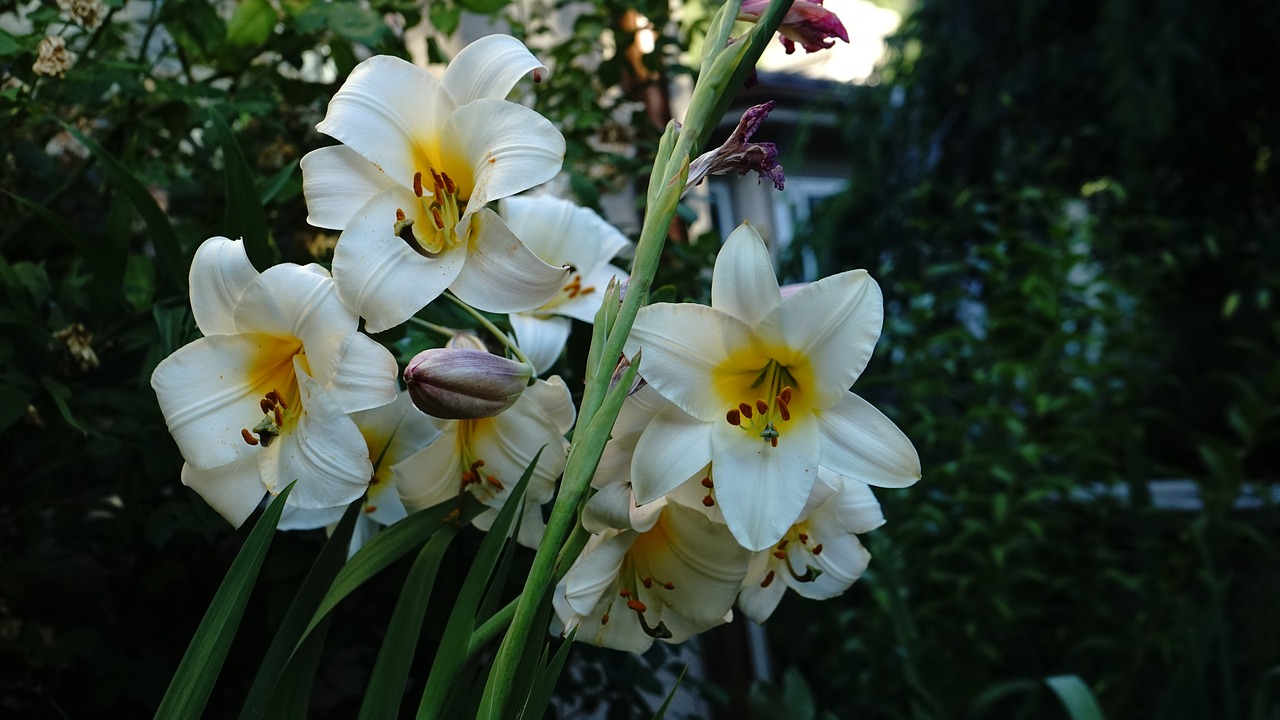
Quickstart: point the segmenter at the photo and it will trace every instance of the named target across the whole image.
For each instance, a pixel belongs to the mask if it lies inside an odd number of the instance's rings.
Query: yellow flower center
[[[796,399],[799,383],[788,367],[770,358],[746,387],[731,388],[730,392],[737,390],[736,397],[739,401],[727,410],[725,418],[727,423],[763,440],[776,448],[783,430],[792,417],[791,405]]]
[[[420,222],[408,217],[403,209],[397,209],[393,231],[420,254],[430,258],[469,240],[470,228],[461,237],[455,230],[466,208],[466,202],[461,189],[447,173],[438,172],[428,167],[433,182],[432,191],[429,197],[424,191],[422,172],[415,173],[413,184],[415,195],[419,197],[426,222]]]
[[[459,462],[461,489],[470,492],[479,500],[483,502],[494,498],[505,489],[504,485],[492,470],[485,470],[486,462],[477,456],[474,439],[477,432],[481,430],[480,424],[490,421],[490,419],[458,420],[456,439]]]
[[[309,370],[304,349],[297,339],[259,336],[259,352],[248,372],[253,388],[269,388],[259,400],[259,407],[263,415],[253,426],[241,428],[240,436],[245,443],[254,446],[268,447],[295,422],[302,410],[301,396],[293,361],[296,356],[301,358],[304,371]]]

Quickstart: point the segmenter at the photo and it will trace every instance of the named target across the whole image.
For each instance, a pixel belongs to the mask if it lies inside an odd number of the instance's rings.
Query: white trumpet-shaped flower
[[[529,195],[507,198],[499,204],[499,213],[508,226],[536,256],[553,266],[569,266],[571,274],[558,293],[535,310],[511,314],[510,321],[520,347],[539,374],[550,368],[565,347],[571,329],[571,318],[592,324],[609,281],[614,277],[623,282],[630,278],[626,272],[610,264],[613,258],[631,246],[631,242],[619,231],[593,211],[557,197]]]
[[[748,223],[729,236],[714,264],[711,306],[660,303],[641,309],[627,344],[628,355],[643,350],[645,380],[679,409],[657,415],[639,438],[631,471],[636,498],[641,504],[657,500],[711,462],[714,470],[714,498],[735,538],[747,549],[762,550],[780,541],[803,512],[821,465],[841,475],[873,485],[902,488],[920,479],[919,457],[910,441],[888,418],[848,389],[868,363],[883,321],[880,289],[864,270],[848,271],[814,282],[783,299],[762,239]]]
[[[556,480],[564,469],[569,446],[563,435],[573,426],[575,412],[568,389],[560,378],[553,376],[549,381],[536,380],[511,407],[495,416],[476,419],[446,420],[426,416],[442,433],[441,437],[397,466],[401,474],[397,486],[403,503],[411,512],[443,502],[467,491],[488,507],[473,523],[483,531],[489,528],[519,479],[536,455],[538,460],[525,491],[518,543],[536,548],[545,527],[541,506],[553,497]]]
[[[373,469],[360,515],[356,522],[349,550],[352,554],[382,526],[392,524],[408,515],[397,490],[403,470],[399,464],[440,436],[440,430],[424,415],[415,409],[407,392],[401,392],[393,402],[383,406],[355,413],[351,417],[364,439]],[[301,530],[332,526],[341,519],[346,508],[308,509],[285,507],[279,525],[282,530]]]
[[[492,312],[514,312],[537,307],[561,290],[568,271],[541,261],[484,205],[545,182],[559,172],[565,151],[563,135],[537,112],[505,99],[518,79],[531,72],[537,80],[546,70],[520,42],[508,36],[495,35],[479,39],[462,50],[438,81],[422,68],[392,56],[375,56],[358,65],[331,101],[318,130],[343,143],[311,152],[301,162],[309,220],[315,226],[343,230],[334,252],[333,273],[343,300],[363,317],[370,332],[380,332],[404,321],[448,288],[470,305]]]
[[[732,607],[751,555],[737,544],[724,525],[711,520],[697,510],[665,501],[646,531],[610,530],[593,536],[554,592],[552,604],[565,631],[578,628],[576,640],[642,654],[657,638],[673,644],[727,621],[732,617]]]
[[[747,616],[762,623],[772,614],[788,587],[804,597],[821,600],[837,596],[849,588],[865,571],[871,558],[856,536],[884,525],[884,517],[869,485],[855,481],[848,482],[825,469],[820,471],[809,504],[802,516],[775,545],[754,555],[738,599],[738,606]]]
[[[277,265],[259,274],[249,262],[241,242],[215,236],[199,247],[189,272],[193,315],[204,337],[176,351],[158,365],[151,378],[165,420],[186,462],[181,478],[235,526],[244,522],[266,492],[277,493],[291,482],[298,482],[287,503],[301,508],[327,508],[348,504],[364,492],[373,471],[365,441],[348,413],[383,405],[396,398],[396,361],[386,349],[357,330],[357,317],[340,301],[330,275],[320,266]]]

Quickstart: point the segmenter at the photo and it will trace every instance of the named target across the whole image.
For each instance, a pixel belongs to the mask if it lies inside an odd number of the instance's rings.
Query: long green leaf
[[[253,174],[233,132],[218,111],[210,112],[211,121],[223,153],[226,183],[226,208],[222,230],[228,237],[243,237],[247,256],[260,271],[274,264],[275,258],[268,239],[269,230],[264,209],[255,184]]]
[[[295,483],[291,483],[271,503],[255,525],[228,571],[190,643],[156,713],[155,718],[197,718],[201,716],[245,610],[257,576],[273,537],[286,501]]]
[[[266,708],[265,716],[274,720],[306,720],[309,714],[309,705],[311,689],[332,618],[328,615],[298,647],[290,659],[283,673],[279,676]]]
[[[1104,716],[1101,709],[1088,685],[1077,675],[1060,675],[1045,678],[1045,682],[1057,696],[1067,711],[1072,720],[1103,720]]]
[[[412,550],[421,546],[446,521],[460,525],[470,521],[485,508],[467,495],[461,505],[461,510],[456,518],[450,519],[450,515],[459,508],[459,501],[451,500],[413,514],[381,531],[358,551],[341,569],[312,617],[304,636],[344,598],[382,570]]]
[[[555,655],[544,666],[530,693],[522,713],[522,717],[535,720],[544,716],[576,635],[577,627],[575,627],[562,642]]]
[[[18,204],[30,210],[47,223],[73,247],[90,265],[97,272],[103,271],[104,267],[103,249],[96,245],[60,216],[42,205],[6,190],[0,190]]]
[[[355,524],[361,512],[364,500],[360,498],[351,503],[305,578],[269,646],[245,700],[241,715],[241,719],[262,718],[278,679],[294,653],[309,621],[329,587],[345,562]]]
[[[158,274],[168,289],[186,294],[189,263],[185,257],[171,222],[152,196],[125,165],[98,144],[71,125],[63,123],[64,128],[95,155],[107,169],[116,185],[128,198],[147,225],[159,268]]]
[[[438,570],[448,545],[457,532],[457,527],[450,525],[435,533],[422,549],[412,567],[402,589],[388,625],[387,631],[375,663],[359,714],[360,720],[375,720],[397,716],[414,654],[417,646],[426,609]]]
[[[483,540],[461,589],[447,623],[419,705],[417,716],[421,718],[438,718],[451,692],[457,687],[456,677],[468,658],[472,633],[477,625],[477,611],[512,527],[523,506],[524,492],[543,451],[539,450],[505,501],[503,507]]]
[[[664,720],[665,714],[674,698],[683,679],[688,669],[688,664],[681,671],[661,706],[657,710],[652,720]]]

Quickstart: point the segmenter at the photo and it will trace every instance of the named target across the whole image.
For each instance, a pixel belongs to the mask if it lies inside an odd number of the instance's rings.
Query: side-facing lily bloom
[[[570,266],[571,275],[556,295],[536,309],[510,315],[510,321],[519,345],[539,374],[550,368],[563,349],[570,332],[571,318],[592,324],[610,278],[627,281],[628,273],[610,264],[610,260],[631,246],[631,242],[619,231],[594,212],[562,199],[549,196],[518,196],[505,199],[500,203],[499,212],[511,230],[542,260],[554,266]]]
[[[777,544],[754,555],[738,599],[738,606],[749,617],[758,622],[764,622],[776,608],[788,587],[804,597],[819,600],[837,596],[849,588],[865,571],[871,558],[856,536],[884,525],[884,517],[869,485],[854,481],[847,482],[827,470],[821,470],[809,506],[802,516]]]
[[[780,39],[788,54],[793,53],[797,42],[809,53],[831,48],[837,39],[848,42],[847,31],[837,16],[822,5],[822,0],[795,0],[788,11],[779,29]],[[738,19],[755,23],[767,8],[771,0],[748,0],[742,4]]]
[[[568,271],[541,261],[484,205],[545,182],[559,172],[565,151],[565,139],[549,121],[531,109],[504,99],[518,80],[531,71],[536,79],[547,71],[520,42],[508,36],[487,36],[462,49],[439,81],[423,69],[392,56],[375,56],[358,65],[330,102],[327,113],[317,129],[343,143],[311,152],[301,162],[309,222],[320,227],[343,230],[334,253],[333,272],[342,299],[364,319],[371,333],[399,325],[448,288],[472,306],[492,312],[514,312],[537,307],[561,290]]]
[[[628,355],[644,350],[643,378],[683,412],[661,412],[646,427],[638,443],[631,469],[636,500],[643,504],[658,499],[708,464],[713,463],[714,498],[735,538],[747,549],[762,550],[779,541],[805,510],[820,464],[841,475],[874,485],[904,488],[920,479],[919,457],[910,441],[888,418],[848,389],[867,365],[882,325],[882,298],[877,284],[861,269],[818,280],[783,300],[764,243],[749,223],[732,232],[716,260],[712,282],[712,306],[660,303],[641,309],[627,344]]]
[[[348,413],[384,405],[396,398],[396,361],[386,349],[357,330],[358,318],[340,301],[330,275],[318,265],[279,264],[259,274],[248,260],[242,242],[215,236],[198,248],[190,273],[192,315],[204,337],[176,351],[160,363],[150,378],[165,420],[186,462],[181,478],[235,526],[242,524],[266,492],[277,493],[297,479],[288,504],[304,508],[327,508],[348,504],[363,493],[373,472],[366,443]]]
[[[350,415],[365,441],[373,471],[360,515],[356,522],[349,550],[352,554],[382,526],[389,525],[405,517],[407,512],[396,491],[403,471],[398,464],[440,437],[440,432],[427,417],[415,409],[407,392],[401,392],[392,403]],[[299,530],[333,526],[340,520],[346,509],[342,506],[328,509],[304,509],[286,506],[278,527],[283,530]]]
[[[641,654],[658,638],[673,644],[731,619],[732,606],[751,555],[737,544],[724,525],[711,520],[697,510],[666,501],[646,531],[614,530],[591,536],[577,560],[555,590],[552,604],[565,631],[578,627],[577,640]]]
[[[484,531],[489,528],[525,470],[537,455],[538,461],[525,492],[518,542],[529,547],[536,547],[545,528],[540,507],[554,495],[555,482],[565,467],[568,449],[564,434],[573,426],[575,411],[568,389],[559,377],[554,376],[547,381],[536,380],[511,407],[496,416],[476,419],[446,420],[425,416],[443,433],[440,438],[399,465],[398,489],[404,505],[411,512],[438,504],[467,491],[489,508],[476,518],[473,524]]]

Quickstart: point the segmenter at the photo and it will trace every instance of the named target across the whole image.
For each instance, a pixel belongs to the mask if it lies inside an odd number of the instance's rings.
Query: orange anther
[[[423,197],[422,172],[415,172],[413,179],[413,191],[417,197]]]
[[[627,601],[627,607],[632,610],[642,613],[647,611],[647,606],[639,600],[632,599]]]
[[[777,406],[779,411],[780,418],[784,421],[788,421],[792,418],[789,411],[789,407],[785,403],[779,402]]]
[[[783,402],[789,404],[792,398],[792,389],[789,385],[783,388],[780,397]]]
[[[283,426],[283,417],[281,409],[278,405],[272,409],[274,409],[274,418],[277,426]]]
[[[619,593],[620,596],[624,598],[628,598],[632,595],[632,591],[624,587]]]
[[[444,229],[444,221],[440,206],[433,205],[431,208],[432,217],[435,224],[438,229]]]
[[[486,475],[485,478],[490,484],[494,486],[500,490],[504,489],[504,485],[493,475]]]
[[[653,583],[652,577],[646,577],[642,579],[642,584],[647,588],[651,588]]]
[[[396,214],[396,222],[405,222],[406,216],[403,210],[397,207]]]
[[[242,428],[241,434],[244,441],[251,446],[255,446],[259,445],[259,440],[253,436],[247,428]]]
[[[772,553],[775,558],[780,559],[785,559],[787,556],[787,552],[779,550]]]
[[[268,398],[263,398],[260,402],[260,408],[264,414],[269,413],[273,410],[274,406]]]
[[[821,554],[823,548],[823,544],[819,543],[813,547],[812,552],[814,556]]]
[[[271,391],[274,396],[274,402],[278,404],[281,408],[287,410],[289,407],[280,391],[274,389]]]
[[[602,615],[600,622],[602,626],[607,624],[609,621],[609,615],[610,614],[606,613]]]
[[[441,173],[446,190],[451,195],[455,195],[457,192],[457,187],[450,177],[445,173]]]
[[[669,581],[665,583],[664,582],[663,587],[668,590],[674,590],[675,588],[674,583]]]
[[[790,542],[785,538],[779,542],[776,548],[783,551]]]
[[[715,502],[712,496],[709,494],[703,498],[702,503],[707,507],[715,506]]]
[[[776,436],[774,437],[769,438],[771,446],[775,448],[778,446],[778,439]]]
[[[710,489],[714,487],[714,483],[709,476],[701,479],[701,485],[706,488]]]
[[[802,532],[798,534],[799,541],[803,544],[808,544],[808,535]]]
[[[376,512],[377,508],[376,506],[369,505],[365,507],[364,511],[367,515]]]

